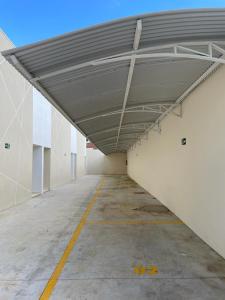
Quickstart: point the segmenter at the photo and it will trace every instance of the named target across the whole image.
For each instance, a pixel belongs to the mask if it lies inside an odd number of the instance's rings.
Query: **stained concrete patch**
[[[87,224],[62,273],[54,294],[54,299],[60,299],[62,291],[66,289],[66,294],[68,298],[75,294],[86,299],[160,299],[216,299],[223,296],[224,290],[223,281],[225,277],[225,262],[222,258],[222,268],[212,275],[213,268],[208,269],[208,265],[218,266],[221,262],[221,257],[197,237],[187,226],[175,224],[179,219],[153,197],[147,193],[137,195],[132,188],[121,189],[117,188],[121,183],[122,178],[111,177],[110,180],[106,180],[105,185],[89,218],[90,223]],[[112,182],[114,182],[116,191],[105,199],[104,195],[108,183],[112,191]],[[157,271],[149,275],[152,265]],[[136,225],[131,227],[133,220]],[[145,225],[140,221],[145,220]],[[141,188],[137,186],[137,192]],[[141,271],[135,273],[135,269]],[[165,220],[168,224],[163,223]]]
[[[147,194],[143,191],[135,191],[134,194]]]
[[[162,205],[143,205],[145,206],[140,206],[136,208],[132,209],[137,211],[144,212],[154,214],[171,214],[171,213],[168,208]]]
[[[225,292],[225,287],[220,280],[216,278],[208,279],[154,279],[150,278],[146,279],[112,279],[108,278],[104,279],[97,279],[73,280],[60,280],[57,285],[58,289],[54,291],[52,299],[57,300],[67,299],[90,300],[113,300],[117,299],[122,300],[134,300],[138,299],[145,300],[212,300],[222,300]],[[211,285],[211,284],[213,284],[214,290]],[[72,298],[76,296],[78,298]]]

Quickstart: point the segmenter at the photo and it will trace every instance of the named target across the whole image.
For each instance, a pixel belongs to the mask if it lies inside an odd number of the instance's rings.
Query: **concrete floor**
[[[124,299],[141,299],[178,300],[187,299],[220,300],[225,299],[225,260],[202,241],[174,215],[136,184],[125,176],[105,176],[102,188],[96,196],[95,203],[76,243],[67,261],[53,290],[51,299],[99,300]],[[96,189],[101,176],[85,176],[76,183],[68,185],[35,198],[15,208],[10,209],[0,214],[0,299],[38,299],[47,283]]]

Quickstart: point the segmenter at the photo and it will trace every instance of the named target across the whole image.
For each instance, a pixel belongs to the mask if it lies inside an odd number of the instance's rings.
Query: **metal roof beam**
[[[130,140],[128,139],[126,140],[124,140],[118,143],[119,146],[124,145],[131,145],[135,139],[130,139]],[[100,147],[110,146],[114,146],[116,148],[117,146],[115,142],[111,142],[113,143],[103,144],[99,144]]]
[[[123,102],[121,115],[120,120],[117,137],[116,146],[118,145],[118,144],[120,133],[121,128],[123,120],[127,102],[129,94],[130,88],[134,70],[135,63],[136,59],[134,54],[133,56],[132,54],[130,64],[127,81],[125,92],[125,94]],[[138,49],[141,35],[142,29],[142,22],[143,21],[139,20],[137,22],[135,34],[134,38],[133,49],[136,50]]]
[[[118,147],[117,149],[116,145],[112,144],[114,145],[110,144],[108,144],[102,147],[108,148],[109,146],[111,149],[115,149],[115,150],[120,149],[124,148],[123,149],[130,146],[130,142],[129,144],[123,144],[118,146]]]
[[[129,137],[127,138],[131,137],[132,139],[135,138],[139,138],[137,137],[141,134],[133,133],[129,133],[125,134],[121,134],[120,137]],[[116,136],[113,136],[111,137],[99,140],[95,140],[96,145],[98,143],[102,143],[100,142],[111,140],[116,139]]]
[[[121,130],[143,130],[147,128],[148,125],[149,127],[149,123],[145,122],[146,123],[140,122],[136,122],[138,123],[128,124],[121,127]],[[109,132],[118,130],[118,126],[114,127],[113,127],[106,129],[97,131],[92,133],[88,135],[88,137]]]
[[[164,110],[171,106],[174,103],[169,102],[168,103],[164,103],[152,104],[152,103],[141,105],[130,106],[126,108],[125,107],[124,113],[153,113],[160,114],[164,112]],[[94,115],[88,118],[84,118],[79,120],[75,120],[76,124],[78,124],[102,117],[106,117],[117,114],[121,114],[123,112],[122,108],[121,110],[110,111],[110,112],[99,114]]]
[[[185,98],[203,81],[217,68],[219,67],[220,63],[216,62],[218,63],[215,63],[207,69],[207,71],[202,74],[184,93],[177,99],[175,103],[168,108],[155,122],[150,128],[152,128],[156,125],[167,115],[171,112],[175,110],[178,105],[180,105]],[[225,59],[225,55],[224,54],[222,58],[223,60]]]
[[[221,48],[221,47],[214,43],[210,43],[209,46],[210,48],[211,46],[211,53],[213,48],[217,51],[223,55],[225,54],[225,49]]]
[[[119,145],[132,141],[134,141],[138,138],[133,137],[135,138],[127,138],[122,140],[117,144],[121,144]],[[104,146],[104,142],[103,144],[98,142],[95,143],[97,144],[95,145]],[[117,142],[112,142],[113,145],[117,146],[116,143]]]
[[[146,130],[143,135],[140,135],[140,136],[136,142],[140,141],[142,136],[144,136],[148,131],[158,129],[156,128],[160,128],[160,132],[161,132],[160,123],[168,114],[174,111],[184,100],[194,89],[198,86],[212,73],[220,66],[220,62],[216,62],[207,69],[191,86],[177,99],[175,103],[168,108],[164,113],[160,115],[158,119],[147,129]],[[220,58],[225,60],[225,51],[224,54],[224,55]]]
[[[133,45],[133,49],[136,51],[139,47],[140,40],[141,36],[142,28],[142,20],[138,19],[140,20],[137,20],[136,28],[135,33]]]
[[[209,53],[202,53],[200,54],[195,51],[191,49],[187,49],[192,53],[187,53],[187,50],[186,50],[182,52],[178,50],[180,49],[181,51],[181,46],[178,44],[173,46],[173,48],[169,49],[168,48],[168,52],[164,52],[144,53],[140,54],[126,55],[117,57],[113,57],[109,59],[98,61],[93,65],[100,65],[110,63],[114,63],[114,62],[130,60],[134,56],[136,60],[141,59],[162,58],[177,58],[175,59],[183,58],[213,62],[218,62],[224,64],[225,64],[225,60],[224,58],[216,57]]]
[[[129,148],[125,147],[126,148],[119,148],[115,149],[117,148],[112,148],[111,150],[111,148],[104,151],[108,151],[106,152],[110,154],[113,153],[117,152],[115,153],[123,152],[127,152]]]
[[[116,55],[104,57],[104,58],[93,60],[79,64],[77,64],[42,74],[31,79],[32,82],[38,81],[52,77],[69,72],[87,67],[101,65],[114,62],[126,60],[130,60],[132,55],[135,55],[136,59],[151,58],[159,58],[161,57],[168,58],[172,57],[177,58],[185,58],[206,60],[211,61],[225,63],[224,60],[222,61],[218,58],[213,56],[208,53],[197,51],[190,47],[197,46],[208,46],[210,45],[218,47],[223,51],[225,50],[217,45],[219,44],[225,46],[225,43],[222,41],[208,41],[204,42],[190,42],[175,44],[171,44],[152,47],[147,47],[130,51],[120,53]],[[175,49],[180,50],[180,54],[177,50],[177,54]],[[169,50],[166,53],[165,50]],[[150,53],[144,53],[148,51]],[[135,40],[138,41],[138,38]]]

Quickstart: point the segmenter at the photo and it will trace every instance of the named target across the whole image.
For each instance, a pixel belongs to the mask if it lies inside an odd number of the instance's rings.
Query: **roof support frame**
[[[186,49],[179,44],[175,44],[170,48],[169,46],[167,52],[162,52],[146,53],[134,54],[130,55],[118,56],[99,61],[93,62],[93,65],[99,65],[121,61],[128,60],[132,58],[134,55],[135,59],[142,59],[161,58],[185,58],[198,60],[202,60],[212,62],[216,62],[220,63],[225,64],[225,59],[219,57],[213,56],[213,53],[208,53],[199,52],[190,48],[186,48]],[[215,48],[217,45],[211,42],[207,45],[211,46],[210,45]]]
[[[117,137],[117,141],[116,144],[118,144],[119,137],[122,124],[124,115],[126,109],[126,105],[128,98],[129,93],[134,70],[135,60],[136,60],[134,56],[132,56],[131,59],[128,75],[127,83],[125,91],[125,94],[122,107],[120,120],[119,125]]]
[[[136,139],[139,137],[139,134],[137,133],[130,132],[132,133],[121,134],[120,137],[126,137],[124,138],[128,137],[129,139],[129,136]],[[99,140],[96,140],[95,142],[96,144],[98,143],[102,143],[100,142],[111,140],[116,139],[116,136],[113,136]]]
[[[211,54],[212,52],[213,47],[215,50],[219,52],[223,55],[225,54],[225,50],[216,44],[215,43],[211,43],[209,44],[210,50],[209,50]]]
[[[131,145],[130,143],[130,145],[126,145],[121,147],[118,146],[117,148],[109,146],[110,147],[105,147],[104,150],[106,152],[110,152],[108,153],[115,152],[119,152],[124,151],[122,152],[127,152],[127,151]]]
[[[173,109],[171,112],[172,114],[180,118],[182,118],[183,115],[182,104],[183,103],[179,103],[178,108],[179,106],[179,111],[177,112]]]
[[[225,50],[218,45],[222,45],[225,46],[225,42],[221,41],[206,41],[202,42],[187,42],[176,44],[170,44],[158,46],[151,47],[147,47],[139,49],[123,52],[113,56],[109,56],[99,59],[93,60],[79,64],[76,64],[69,67],[62,68],[58,70],[53,71],[31,78],[31,81],[34,82],[49,78],[55,76],[76,70],[91,66],[95,66],[120,61],[127,60],[131,60],[131,56],[135,55],[135,59],[152,58],[184,58],[205,60],[214,62],[218,62],[225,63],[225,59],[214,57],[211,50],[213,48],[222,54]],[[208,46],[208,52],[201,52],[191,48],[197,46]],[[165,50],[169,50],[166,53]]]
[[[3,51],[3,57],[10,63],[22,74],[80,131],[84,128],[85,134],[90,135],[91,142],[93,130],[94,143],[104,143],[105,147],[98,146],[105,153],[112,151],[124,151],[134,143],[121,139],[120,136],[129,137],[137,136],[135,129],[139,134],[136,145],[149,136],[149,130],[154,130],[160,133],[163,118],[170,114],[182,118],[182,103],[187,96],[221,64],[225,64],[225,36],[223,28],[225,20],[225,10],[216,9],[212,10],[208,9],[198,11],[176,12],[142,16],[116,21],[65,35],[23,47]],[[101,71],[119,72],[126,86],[128,78],[124,78],[127,74],[133,59],[135,63],[133,73],[138,67],[137,82],[141,81],[146,72],[159,69],[159,76],[153,78],[153,87],[159,82],[164,66],[169,68],[167,75],[175,71],[177,77],[173,78],[177,83],[170,89],[172,80],[168,80],[168,92],[166,98],[178,95],[177,99],[173,99],[170,106],[162,106],[158,115],[154,113],[154,107],[138,107],[140,99],[131,99],[129,95],[124,108],[120,97],[121,105],[117,106],[113,101],[107,104],[108,109],[103,105],[104,93],[99,89],[93,94],[82,90],[88,86],[95,88],[94,81],[102,83],[100,78],[104,78],[104,90],[115,91],[118,84],[112,84],[115,76],[111,75],[111,81],[105,78],[105,73]],[[97,130],[92,123],[77,124],[69,105],[73,100],[80,116],[87,118],[95,116],[93,110],[89,111],[81,104],[84,97],[87,102],[96,101],[96,112],[114,114],[119,113],[115,116],[97,120]],[[143,116],[148,120],[155,120],[151,123],[136,128],[128,127],[123,130],[123,125],[143,120]],[[187,66],[188,72],[182,76],[186,82],[187,89],[183,94],[178,68]],[[137,30],[137,18],[143,18],[143,35],[139,34],[139,39],[134,40]],[[137,96],[147,94],[144,84],[136,90]],[[77,84],[81,86],[74,99],[72,96]],[[160,96],[161,92],[153,88],[152,95]],[[117,143],[111,144],[115,137],[118,132]],[[97,101],[98,96],[102,97],[102,101]],[[210,68],[201,76],[205,68]],[[109,132],[101,135],[99,131]],[[189,73],[189,67],[195,66]],[[137,107],[128,107],[131,103]],[[130,116],[125,123],[125,116]],[[119,90],[124,93],[124,87]],[[120,118],[123,113],[124,121]],[[139,49],[140,36],[142,37]],[[118,126],[110,129],[109,126]],[[145,116],[138,111],[146,113]],[[132,115],[124,115],[128,112]],[[93,79],[91,73],[95,74]],[[131,77],[131,88],[133,82]],[[118,70],[121,66],[124,69]],[[0,64],[5,62],[0,60]]]
[[[176,109],[179,104],[181,108],[182,111],[182,107],[181,105],[182,103],[189,94],[200,84],[212,73],[220,66],[220,62],[216,62],[210,66],[192,85],[176,100],[174,104],[170,106],[170,108],[161,115],[159,117],[152,125],[151,124],[147,130],[141,135],[140,135],[138,139],[132,146],[134,146],[137,144],[135,143],[140,144],[142,137],[148,132],[155,129],[156,126],[159,126],[160,123],[165,117]],[[224,53],[222,57],[220,58],[225,59],[225,50]]]
[[[137,122],[139,123],[128,124],[121,127],[121,130],[145,130],[149,125],[149,123]],[[114,127],[112,127],[104,130],[100,130],[92,133],[88,135],[88,137],[109,132],[118,130],[118,126]]]
[[[123,120],[127,102],[129,94],[130,88],[134,70],[135,63],[136,59],[134,54],[133,56],[132,54],[130,64],[127,81],[124,98],[123,102],[121,115],[119,125],[117,137],[116,146],[117,147],[119,140],[121,128]],[[142,22],[140,19],[136,21],[138,22],[137,23],[134,37],[133,48],[135,52],[138,49],[140,41],[142,30]]]
[[[130,145],[134,143],[132,142],[136,139],[125,139],[127,140],[123,140],[119,142],[117,146],[116,146],[115,142],[103,144],[105,143],[102,144],[98,144],[102,147],[109,146],[117,148],[118,145]]]
[[[153,130],[160,134],[161,132],[161,126],[159,122],[157,124],[156,123],[154,127],[152,127],[152,131]],[[145,133],[146,135],[146,132]]]
[[[94,115],[88,118],[84,118],[79,120],[74,121],[78,124],[92,120],[99,118],[106,117],[117,114],[126,113],[153,113],[160,114],[162,113],[170,107],[173,103],[170,102],[166,103],[157,103],[159,104],[153,103],[155,104],[149,103],[141,105],[130,106],[124,109],[116,110],[105,113],[99,114]]]
[[[119,153],[117,152],[121,153],[125,153],[128,151],[125,149],[117,149],[119,150],[115,149],[113,150],[111,150],[110,153]]]

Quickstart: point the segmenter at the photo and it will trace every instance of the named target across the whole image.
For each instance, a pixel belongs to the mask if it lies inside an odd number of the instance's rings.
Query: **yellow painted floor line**
[[[182,224],[184,223],[180,220],[92,220],[87,223],[89,225],[146,225],[150,224],[154,225],[155,224]]]
[[[80,235],[82,230],[87,222],[87,219],[99,195],[101,188],[103,184],[103,179],[102,179],[99,184],[94,195],[88,204],[84,213],[71,238],[65,249],[63,254],[56,266],[42,293],[39,299],[41,300],[45,300],[49,299],[53,291],[54,287],[55,287],[63,269],[67,260],[77,241]]]

